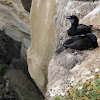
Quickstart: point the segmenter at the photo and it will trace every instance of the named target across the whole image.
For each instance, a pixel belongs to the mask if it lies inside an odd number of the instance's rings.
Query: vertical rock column
[[[53,22],[54,16],[56,13],[56,5],[55,0],[32,0],[32,5],[30,15],[31,19],[30,17],[31,29],[31,46],[28,50],[27,53],[28,69],[31,76],[39,88],[41,92],[42,92],[44,96],[46,91],[47,75],[47,70],[48,64],[53,54],[55,41],[55,37],[54,24]]]

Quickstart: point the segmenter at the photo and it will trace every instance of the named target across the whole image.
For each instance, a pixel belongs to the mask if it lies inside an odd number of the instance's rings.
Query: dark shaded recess
[[[10,63],[12,62],[12,59],[16,58],[20,58],[20,55],[21,43],[14,40],[8,36],[2,31],[0,29],[0,60],[4,62],[9,64]]]
[[[42,97],[41,100],[42,100],[43,97],[44,100],[44,98],[43,94],[42,94],[34,81],[31,77],[28,71],[28,68],[27,61],[26,61],[22,59],[15,59],[17,58],[13,59],[11,65],[10,63],[10,68],[15,68],[17,71],[18,69],[22,70],[27,77],[33,84],[36,90],[37,89],[38,90],[38,94],[42,96],[40,97]]]
[[[5,32],[0,30],[0,63],[7,64],[8,65],[8,69],[9,68],[14,68],[16,71],[17,69],[22,70],[29,80],[33,83],[34,87],[34,88],[38,90],[38,94],[42,96],[40,97],[43,97],[44,99],[44,97],[37,86],[33,80],[30,76],[29,71],[28,73],[28,68],[27,61],[26,61],[22,59],[20,59],[21,46],[21,42],[18,42],[14,40],[4,33]],[[4,67],[6,71],[7,68],[5,67]]]
[[[32,0],[21,0],[22,3],[25,10],[29,12],[30,12],[30,11]]]

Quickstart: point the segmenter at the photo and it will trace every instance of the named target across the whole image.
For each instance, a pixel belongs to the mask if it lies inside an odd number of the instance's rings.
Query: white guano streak
[[[37,8],[39,8],[40,2],[40,0],[37,0]]]
[[[50,5],[50,1],[48,0],[46,6],[47,11],[46,16],[46,20],[45,24],[47,24],[49,11]]]

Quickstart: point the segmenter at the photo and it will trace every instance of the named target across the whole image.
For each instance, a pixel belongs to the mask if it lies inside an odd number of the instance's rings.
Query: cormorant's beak
[[[73,18],[72,20],[70,16],[68,16],[67,18],[72,24],[73,20]]]
[[[67,18],[72,24],[73,20],[68,18]]]

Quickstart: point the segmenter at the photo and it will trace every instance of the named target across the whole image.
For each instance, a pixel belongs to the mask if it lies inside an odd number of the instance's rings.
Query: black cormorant
[[[97,39],[95,35],[91,33],[88,33],[83,36],[75,36],[65,41],[63,45],[55,51],[55,53],[59,53],[64,49],[70,48],[76,50],[87,50],[91,48],[96,49],[94,48],[98,47]]]
[[[79,20],[77,16],[73,15],[66,18],[69,20],[70,20],[71,24],[71,26],[68,31],[67,31],[69,36],[81,35],[82,34],[91,33],[91,29],[93,26],[92,25],[86,26],[88,25],[79,24]]]

